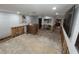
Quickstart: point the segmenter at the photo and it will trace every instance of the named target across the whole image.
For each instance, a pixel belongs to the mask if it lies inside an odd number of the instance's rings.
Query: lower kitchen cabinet
[[[20,26],[18,27],[12,27],[11,29],[12,33],[12,37],[14,37],[20,35],[24,33],[24,26]]]

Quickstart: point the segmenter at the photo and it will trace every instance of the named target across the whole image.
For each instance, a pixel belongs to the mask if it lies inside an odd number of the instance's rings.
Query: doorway
[[[39,29],[43,28],[42,27],[42,18],[39,18]]]

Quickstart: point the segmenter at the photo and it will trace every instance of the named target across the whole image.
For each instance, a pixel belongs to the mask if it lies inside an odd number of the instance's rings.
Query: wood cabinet
[[[12,37],[14,37],[20,35],[24,33],[24,26],[20,26],[18,27],[12,27],[11,29],[12,33]]]
[[[27,28],[27,33],[33,34],[37,34],[38,30],[38,25],[36,24],[32,24],[34,25],[28,25]]]

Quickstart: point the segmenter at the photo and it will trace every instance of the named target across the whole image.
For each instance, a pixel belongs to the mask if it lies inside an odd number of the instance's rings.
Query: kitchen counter
[[[13,27],[18,27],[28,25],[26,24],[20,24],[16,25],[11,26]]]

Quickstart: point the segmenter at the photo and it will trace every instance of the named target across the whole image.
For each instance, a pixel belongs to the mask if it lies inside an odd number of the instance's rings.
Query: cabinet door
[[[19,35],[22,34],[21,27],[18,27],[18,33]]]
[[[16,27],[13,27],[12,30],[12,36],[16,36]]]

